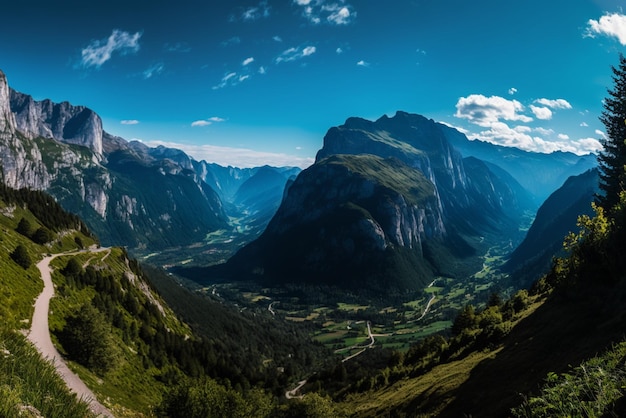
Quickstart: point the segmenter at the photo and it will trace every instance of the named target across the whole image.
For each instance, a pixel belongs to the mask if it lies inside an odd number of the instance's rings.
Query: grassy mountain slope
[[[93,244],[94,240],[79,219],[66,213],[48,196],[42,193],[23,190],[19,191],[0,187],[0,273],[0,416],[11,418],[21,416],[34,416],[38,413],[44,416],[67,417],[90,417],[86,404],[78,401],[69,391],[52,366],[41,358],[34,348],[18,330],[24,331],[29,328],[33,310],[33,301],[44,287],[34,263],[45,253],[65,251]],[[32,232],[44,227],[50,231],[51,241],[40,245],[15,230],[23,219],[27,220]],[[31,261],[27,269],[20,265],[10,256],[18,246],[24,246]]]
[[[319,345],[311,344],[302,326],[275,322],[264,305],[245,310],[185,290],[162,272],[148,269],[160,289],[168,289],[168,298],[194,325],[193,329],[180,319],[159,294],[146,273],[121,247],[58,257],[51,262],[56,295],[51,301],[50,319],[53,341],[71,368],[90,388],[101,402],[120,417],[169,416],[244,416],[248,417],[295,416],[293,411],[308,407],[297,400],[278,404],[277,399],[291,382],[323,361],[329,354]],[[62,417],[86,417],[86,405],[76,401],[54,370],[16,330],[28,328],[33,309],[32,303],[43,288],[35,263],[46,254],[71,251],[97,243],[78,218],[65,212],[46,193],[0,188],[0,243],[5,251],[0,252],[0,317],[0,416],[15,417],[30,413]],[[308,406],[325,405],[329,411],[334,408],[327,400],[321,399]],[[19,257],[13,254],[18,246],[24,247]],[[48,241],[37,245],[42,235]]]
[[[374,374],[371,388],[365,391],[356,389],[343,398],[345,406],[356,410],[355,416],[432,416],[447,417],[470,416],[510,416],[513,409],[517,416],[621,416],[625,411],[623,389],[614,383],[624,371],[615,360],[623,350],[623,331],[626,324],[626,282],[623,244],[626,233],[626,194],[612,219],[600,210],[594,218],[581,217],[582,231],[567,238],[568,257],[559,259],[549,273],[535,284],[529,295],[522,290],[504,304],[500,302],[490,303],[482,309],[467,308],[456,318],[450,339],[433,338],[413,347],[398,360]],[[583,363],[591,366],[596,378],[590,379],[583,368],[572,368]],[[606,377],[602,377],[598,367],[607,367]],[[539,391],[546,381],[549,385]]]

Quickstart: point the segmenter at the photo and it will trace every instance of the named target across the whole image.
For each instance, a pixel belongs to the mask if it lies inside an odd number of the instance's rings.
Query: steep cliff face
[[[0,180],[13,188],[28,188],[48,191],[66,209],[81,216],[105,244],[125,245],[131,248],[159,249],[201,241],[209,232],[222,228],[228,228],[228,220],[218,196],[194,174],[190,158],[181,151],[163,148],[133,147],[124,139],[112,136],[103,131],[100,117],[90,109],[65,102],[57,104],[48,100],[36,101],[29,96],[9,89],[4,73],[0,75]]]
[[[449,143],[436,123],[421,116],[398,112],[393,118],[383,117],[374,122],[356,118],[349,118],[344,125],[330,129],[324,139],[324,145],[317,155],[315,164],[301,173],[289,188],[278,211],[260,238],[242,249],[227,264],[223,271],[236,277],[252,277],[264,282],[302,282],[312,284],[326,283],[352,289],[365,289],[378,292],[401,291],[423,287],[437,275],[460,277],[473,273],[482,262],[480,246],[490,245],[496,233],[517,231],[520,213],[528,207],[528,197],[516,181],[504,171],[475,159],[465,159]]]
[[[103,131],[101,118],[92,110],[82,106],[74,106],[66,102],[54,103],[49,100],[36,101],[30,96],[10,89],[10,107],[15,116],[17,129],[29,138],[41,137],[54,139],[60,142],[84,146],[91,150],[97,157],[101,157],[103,153]]]
[[[10,92],[8,84],[7,79],[4,73],[0,69],[0,133],[13,133],[15,130],[16,122],[14,117],[11,111],[10,102]]]
[[[250,276],[265,282],[296,282],[321,283],[366,290],[389,291],[420,288],[426,285],[435,274],[454,274],[447,261],[452,257],[455,250],[446,247],[451,237],[446,229],[433,184],[418,170],[395,158],[383,158],[369,154],[356,155],[335,155],[322,159],[299,175],[289,189],[281,206],[261,237],[237,253],[227,264],[239,275]]]
[[[461,229],[471,233],[481,233],[481,227],[494,224],[489,218],[516,217],[525,209],[533,205],[526,194],[516,195],[522,189],[514,185],[515,181],[509,176],[505,179],[500,179],[499,183],[509,183],[508,191],[494,186],[493,181],[485,181],[487,176],[494,180],[500,175],[473,161],[469,170],[463,157],[449,142],[440,124],[419,115],[398,112],[391,118],[384,116],[374,122],[356,118],[349,118],[344,125],[330,129],[324,139],[324,147],[318,152],[317,161],[332,154],[355,154],[370,153],[385,157],[395,157],[420,170],[433,183],[444,217]],[[480,211],[476,211],[476,202],[480,203]],[[474,213],[473,217],[468,217],[468,212]]]

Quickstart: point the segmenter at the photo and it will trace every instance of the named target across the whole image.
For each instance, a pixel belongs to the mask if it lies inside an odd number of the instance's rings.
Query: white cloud
[[[572,108],[571,104],[567,101],[563,99],[549,100],[551,99],[542,98],[540,99],[535,100],[535,102],[544,106],[546,106],[553,109],[572,109]]]
[[[513,87],[508,90],[508,94],[511,95],[512,95],[516,94],[518,90],[517,89]]]
[[[472,135],[481,140],[499,145],[513,147],[528,151],[545,153],[549,153],[557,151],[570,152],[580,155],[591,153],[597,153],[602,147],[598,140],[593,138],[585,138],[577,140],[566,139],[560,135],[557,141],[550,140],[537,136],[531,136],[526,132],[522,132],[518,129],[512,128],[503,122],[496,122],[489,127],[491,128]]]
[[[338,55],[343,53],[344,52],[342,48],[340,47],[338,47],[335,52],[338,54]]]
[[[146,69],[143,73],[143,78],[146,79],[152,78],[153,76],[161,74],[164,70],[165,68],[163,63],[157,63]]]
[[[346,25],[352,22],[356,17],[356,12],[350,4],[347,4],[345,0],[328,1],[326,0],[293,0],[294,3],[302,8],[302,15],[313,24],[319,24],[323,22],[333,25]]]
[[[534,119],[520,113],[524,110],[524,106],[517,100],[510,100],[497,96],[487,97],[481,94],[473,94],[467,97],[460,97],[456,105],[456,110],[455,117],[469,120],[472,123],[484,127],[488,127],[502,119],[510,121],[530,122]]]
[[[583,122],[579,124],[581,125],[579,126],[584,127],[588,127],[589,125],[585,122]]]
[[[242,63],[242,66],[246,66],[250,64],[256,60],[252,57],[248,57],[250,58],[246,58]]]
[[[570,139],[569,135],[565,134],[558,134],[558,139],[561,140],[568,140]]]
[[[593,38],[597,35],[602,35],[615,38],[618,40],[621,45],[626,45],[626,15],[615,13],[609,14],[607,13],[598,20],[589,19],[587,29],[585,35]]]
[[[344,25],[350,23],[351,13],[349,8],[345,6],[331,12],[331,14],[326,18],[330,22],[339,25]]]
[[[106,62],[111,59],[114,52],[118,52],[123,55],[129,53],[133,53],[138,51],[140,47],[139,40],[142,35],[139,31],[133,34],[115,29],[107,39],[103,40],[94,40],[86,47],[81,50],[81,65],[86,68],[93,67],[99,68]]]
[[[252,21],[257,20],[261,18],[266,18],[270,16],[270,8],[267,3],[267,1],[261,1],[258,6],[254,7],[249,7],[242,13],[241,18],[245,21]]]
[[[203,127],[211,125],[214,123],[218,123],[223,122],[226,120],[220,117],[215,116],[207,119],[199,120],[197,120],[191,123],[192,128],[193,127]]]
[[[135,125],[141,123],[137,120],[122,120],[120,123],[123,125]]]
[[[218,84],[212,87],[213,90],[216,90],[230,86],[235,86],[248,79],[251,77],[249,74],[239,74],[236,72],[230,72],[225,75]]]
[[[539,128],[535,128],[534,131],[545,137],[548,137],[554,134],[555,133],[553,129],[548,129],[541,127],[537,127]]]
[[[262,74],[266,74],[267,71],[265,67],[263,66],[261,66],[260,68],[259,66],[258,73],[264,75]]]
[[[553,114],[552,112],[549,108],[545,107],[538,107],[530,104],[530,108],[533,113],[537,119],[544,120],[549,120],[551,119]]]
[[[599,136],[603,139],[606,139],[607,137],[605,133],[603,131],[596,129],[595,132],[595,134]]]
[[[282,38],[279,36],[274,36],[272,39],[275,41],[281,43],[279,42],[283,42]]]
[[[302,49],[294,47],[288,49],[284,51],[275,59],[276,63],[284,62],[288,62],[297,60],[313,54],[317,51],[315,46],[308,46]]]
[[[180,149],[198,161],[203,160],[211,163],[215,163],[225,166],[233,166],[243,168],[257,167],[265,165],[276,166],[296,166],[304,169],[313,164],[314,159],[310,157],[303,157],[280,153],[263,152],[244,148],[235,148],[210,145],[203,145],[183,144],[156,140],[154,141],[142,141],[146,146],[155,147],[161,145],[166,147]]]
[[[356,63],[357,66],[365,67],[369,67],[370,65],[369,63],[363,60],[361,60]]]

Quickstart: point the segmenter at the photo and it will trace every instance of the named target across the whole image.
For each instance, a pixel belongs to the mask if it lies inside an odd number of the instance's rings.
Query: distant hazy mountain
[[[557,190],[549,196],[539,209],[535,219],[524,240],[511,255],[505,267],[507,271],[514,273],[517,280],[522,287],[528,285],[549,269],[553,257],[562,253],[562,245],[565,237],[568,233],[577,231],[576,223],[579,216],[585,214],[592,216],[593,212],[591,205],[595,194],[599,192],[599,174],[596,168],[579,175],[571,177]]]
[[[483,235],[515,229],[521,212],[530,206],[521,187],[511,177],[490,170],[486,164],[476,159],[465,160],[448,142],[436,123],[420,116],[399,112],[394,118],[383,117],[374,122],[356,118],[348,119],[344,125],[330,129],[324,139],[324,146],[318,153],[315,164],[302,172],[288,189],[282,204],[261,237],[238,252],[226,266],[227,274],[242,275],[269,282],[297,282],[334,284],[343,287],[385,291],[422,288],[436,275],[454,276],[468,273],[477,267],[479,252],[472,243]]]
[[[203,240],[209,232],[221,229],[231,229],[228,216],[239,216],[241,212],[264,209],[263,228],[282,199],[282,191],[265,195],[266,209],[259,202],[254,202],[254,208],[226,205],[220,198],[221,188],[214,189],[203,178],[203,172],[195,170],[205,164],[194,161],[182,151],[164,147],[151,148],[137,141],[130,142],[103,131],[101,118],[90,109],[65,103],[54,103],[49,100],[37,101],[30,96],[10,89],[4,74],[0,71],[0,180],[12,188],[25,187],[48,191],[65,209],[80,215],[106,245],[115,244],[140,249],[155,250],[194,243]],[[223,175],[220,184],[237,183],[236,176],[230,179]],[[271,181],[266,190],[280,187],[280,182]],[[250,177],[259,170],[250,168]],[[283,188],[290,174],[281,181]]]
[[[541,204],[548,196],[563,184],[568,177],[582,173],[597,166],[597,157],[592,154],[580,156],[567,152],[556,152],[548,154],[524,151],[517,148],[500,146],[479,140],[470,140],[463,134],[457,130],[445,125],[440,124],[441,129],[448,141],[466,157],[472,156],[496,165],[507,171],[511,175],[529,192],[535,197],[537,205]]]

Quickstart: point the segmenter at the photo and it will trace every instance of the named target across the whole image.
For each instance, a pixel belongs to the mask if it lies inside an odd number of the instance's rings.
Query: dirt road
[[[51,277],[50,262],[56,257],[65,255],[78,254],[77,253],[65,253],[52,255],[45,258],[37,264],[44,282],[44,289],[35,302],[35,308],[30,331],[27,338],[34,344],[43,357],[49,360],[55,367],[69,388],[80,398],[89,403],[92,411],[100,416],[109,417],[115,417],[108,409],[98,402],[94,394],[77,375],[72,372],[52,343],[49,331],[48,323],[49,303],[54,294],[54,288]],[[107,251],[103,248],[90,251],[94,252]]]

